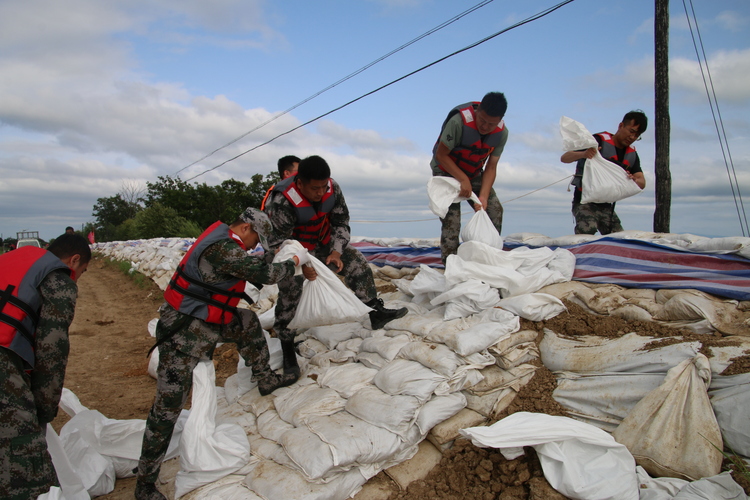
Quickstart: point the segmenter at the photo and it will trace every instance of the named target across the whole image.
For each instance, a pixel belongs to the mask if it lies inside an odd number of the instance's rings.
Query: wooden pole
[[[655,27],[654,31],[655,49],[655,134],[655,209],[653,221],[653,232],[670,233],[671,191],[670,153],[670,133],[671,129],[669,111],[669,52],[668,48],[669,38],[669,0],[655,0]]]

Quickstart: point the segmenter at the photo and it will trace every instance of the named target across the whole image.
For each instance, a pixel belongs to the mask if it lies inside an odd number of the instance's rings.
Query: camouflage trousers
[[[157,389],[155,399],[147,419],[137,474],[140,480],[153,483],[158,479],[161,464],[166,454],[173,432],[175,424],[185,404],[191,388],[193,379],[192,374],[194,369],[203,358],[176,350],[173,340],[168,340],[159,346],[159,363],[157,373]],[[246,365],[252,368],[254,375],[259,375],[270,371],[268,346],[263,334],[259,321],[255,313],[246,309],[239,309],[240,316],[226,325],[209,324],[199,319],[194,319],[186,330],[176,332],[175,336],[189,336],[197,334],[204,337],[197,329],[210,329],[215,335],[219,329],[222,341],[236,343],[239,352],[245,361]],[[215,344],[209,350],[208,360],[212,355]]]
[[[460,203],[455,203],[450,205],[445,217],[441,219],[441,232],[440,245],[443,264],[445,264],[447,257],[456,253],[459,245],[459,238],[461,227],[461,212]],[[485,209],[497,231],[500,235],[502,227],[503,208],[495,193],[494,189],[491,189],[488,199],[488,205]],[[472,188],[473,192],[478,195],[480,191],[482,182],[482,172],[471,180]],[[473,209],[474,203],[468,200]]]
[[[573,203],[572,210],[576,222],[575,229],[575,234],[594,234],[598,231],[603,235],[623,231],[620,219],[615,212],[615,203],[593,203],[583,204]]]
[[[343,267],[341,273],[346,284],[364,304],[378,297],[372,272],[365,257],[354,247],[347,245],[341,256]],[[287,328],[294,317],[300,300],[304,279],[302,275],[297,275],[283,280],[278,283],[279,293],[275,311],[275,323],[274,328],[279,337],[283,341],[293,340],[296,332]],[[331,253],[330,245],[324,245],[317,248],[310,253],[323,262]]]
[[[52,486],[59,486],[57,476],[47,449],[46,436],[46,424],[39,423],[29,378],[24,372],[19,360],[10,352],[0,347],[0,498],[24,500],[36,497],[49,491]]]

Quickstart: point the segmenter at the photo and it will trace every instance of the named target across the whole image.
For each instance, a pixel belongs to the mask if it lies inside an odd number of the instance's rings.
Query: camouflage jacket
[[[0,437],[7,438],[6,430],[16,436],[40,431],[33,428],[37,424],[41,427],[55,418],[62,391],[70,345],[68,334],[69,327],[73,319],[78,291],[76,283],[64,272],[53,271],[39,284],[39,290],[42,297],[42,305],[35,335],[35,366],[30,375],[26,373],[19,357],[9,350],[0,349],[0,386],[3,391],[2,401],[5,407],[0,424]],[[36,419],[30,414],[29,397],[33,398],[35,407]],[[8,429],[11,424],[14,428]]]
[[[266,250],[275,250],[286,240],[291,238],[293,230],[297,223],[296,209],[288,199],[281,192],[273,192],[266,204],[265,211],[269,218],[274,229],[274,234],[267,239],[271,248]],[[351,238],[349,222],[349,213],[343,193],[339,185],[333,180],[335,203],[329,215],[329,219],[331,226],[331,250],[341,253],[348,244]]]
[[[276,264],[267,264],[260,257],[251,256],[233,240],[229,238],[210,245],[201,255],[198,265],[201,279],[208,284],[213,284],[234,279],[240,279],[253,283],[273,284],[294,275],[294,264],[291,260]],[[216,343],[221,340],[222,325],[211,325],[202,321],[196,321],[197,325],[191,325],[195,318],[177,311],[165,302],[160,309],[160,322],[156,332],[157,342],[170,337],[179,351],[201,358],[209,357]]]

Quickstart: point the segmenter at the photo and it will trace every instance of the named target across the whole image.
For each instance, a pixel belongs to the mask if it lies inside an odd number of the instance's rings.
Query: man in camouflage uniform
[[[442,126],[440,135],[433,148],[433,155],[431,165],[433,176],[453,177],[460,182],[460,197],[469,198],[472,193],[476,193],[481,203],[481,208],[471,201],[467,201],[475,211],[484,208],[499,234],[502,227],[503,208],[495,193],[493,186],[496,178],[497,164],[507,142],[508,130],[503,121],[507,108],[507,100],[502,92],[490,92],[484,96],[481,102],[471,102],[455,106],[449,113]],[[460,203],[452,203],[446,215],[441,220],[441,256],[444,265],[448,256],[457,253],[461,223]]]
[[[310,261],[307,253],[303,252],[282,263],[266,264],[262,259],[246,254],[271,232],[269,219],[257,209],[249,208],[230,226],[217,222],[207,229],[196,241],[181,262],[165,293],[165,302],[160,308],[160,317],[156,331],[159,359],[156,396],[147,420],[137,475],[135,498],[139,500],[160,500],[165,498],[157,489],[155,484],[177,420],[192,386],[192,372],[200,361],[211,359],[217,342],[234,342],[247,366],[251,366],[261,394],[266,395],[281,387],[291,385],[297,377],[274,373],[269,366],[269,352],[258,318],[252,310],[235,308],[246,282],[259,283],[276,283],[294,275],[296,265]]]
[[[76,281],[86,270],[91,257],[90,246],[83,236],[66,234],[57,238],[47,250],[28,246],[0,256],[0,336],[2,343],[0,350],[0,498],[26,500],[43,494],[59,484],[47,447],[45,435],[47,424],[55,418],[63,386],[69,350],[68,329],[73,319],[78,291]],[[10,275],[20,268],[29,269],[15,280]],[[32,314],[19,313],[27,305]],[[38,313],[38,319],[35,323],[33,316]]]
[[[626,113],[619,125],[616,133],[602,132],[593,135],[598,144],[598,149],[604,158],[624,169],[628,177],[635,182],[641,189],[645,189],[646,181],[641,168],[639,156],[632,144],[640,139],[642,133],[646,130],[648,123],[646,115],[640,109]],[[576,162],[576,171],[572,183],[575,188],[572,206],[572,212],[576,221],[575,234],[594,234],[598,231],[603,235],[624,231],[620,220],[615,211],[615,203],[592,203],[582,204],[582,179],[586,160],[596,156],[597,148],[590,148],[585,150],[565,152],[561,157],[562,163],[569,163]]]
[[[277,184],[267,202],[265,209],[272,223],[274,232],[268,243],[272,250],[278,249],[285,240],[296,239],[316,257],[337,272],[343,274],[346,284],[362,302],[373,309],[369,315],[372,329],[380,329],[389,321],[402,317],[408,312],[406,308],[395,310],[385,308],[382,300],[378,299],[372,272],[364,256],[350,244],[349,212],[341,188],[330,176],[330,169],[326,161],[318,156],[310,156],[299,163],[297,174]],[[275,329],[281,341],[284,358],[284,373],[300,374],[294,347],[295,332],[287,327],[295,314],[302,293],[303,275],[288,277],[279,282],[279,295],[275,310]],[[312,266],[302,266],[304,278],[314,280],[317,276]],[[273,253],[269,252],[267,258],[273,258]]]

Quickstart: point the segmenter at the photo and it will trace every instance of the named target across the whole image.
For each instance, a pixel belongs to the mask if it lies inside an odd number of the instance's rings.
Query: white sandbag
[[[190,496],[190,500],[264,500],[257,495],[244,484],[246,475],[233,474],[193,491]]]
[[[627,172],[621,167],[603,158],[598,151],[594,157],[586,160],[582,180],[582,190],[581,203],[613,203],[640,193],[641,189],[635,181],[629,178]]]
[[[373,383],[384,392],[391,395],[404,395],[413,396],[423,403],[430,399],[437,386],[446,381],[447,377],[434,372],[417,362],[401,359],[395,359],[382,368],[374,377]]]
[[[570,416],[610,432],[614,431],[640,400],[663,382],[665,373],[589,373],[555,372],[557,384],[552,397],[565,408]]]
[[[78,428],[64,434],[60,436],[65,452],[75,472],[80,479],[84,487],[92,498],[98,496],[105,495],[113,490],[116,478],[116,474],[113,462],[98,452],[88,441],[85,436]]]
[[[332,366],[324,371],[322,375],[318,377],[317,382],[322,387],[327,387],[333,389],[343,397],[348,399],[355,393],[362,388],[371,384],[374,377],[377,373],[376,369],[370,368],[361,363],[348,363],[340,366]]]
[[[483,395],[498,391],[509,387],[517,391],[527,384],[535,374],[536,366],[529,364],[522,364],[507,370],[503,369],[496,365],[489,366],[481,370],[483,376],[483,380],[477,384],[469,388],[468,392],[477,395]]]
[[[731,376],[716,376],[712,377],[709,393],[711,403],[726,446],[736,453],[746,457],[750,457],[750,422],[746,409],[750,408],[750,372]],[[744,409],[742,412],[737,409]]]
[[[259,463],[245,479],[246,486],[265,499],[293,499],[320,500],[344,500],[355,494],[365,482],[366,478],[356,469],[339,474],[330,482],[319,484],[308,482],[302,474],[297,474],[284,467],[273,462],[264,460]]]
[[[272,460],[280,464],[295,470],[300,470],[299,466],[291,459],[284,449],[282,445],[274,441],[266,439],[257,434],[248,434],[248,439],[250,446],[250,450],[253,457],[250,463],[255,459],[261,459]],[[240,473],[240,470],[235,473]]]
[[[597,148],[597,152],[594,158],[586,160],[583,177],[583,187],[581,203],[612,203],[641,192],[640,187],[632,180],[628,178],[624,169],[617,165],[603,158],[598,151],[598,143],[591,133],[581,123],[564,116],[560,120],[560,131],[563,138],[563,147],[565,151],[574,151],[591,148]]]
[[[306,420],[314,416],[321,416],[330,415],[343,409],[347,403],[334,389],[322,388],[315,384],[311,385],[294,387],[294,390],[275,398],[274,404],[280,418],[285,421],[299,427],[305,424]]]
[[[692,482],[676,478],[665,477],[661,478],[653,478],[639,465],[636,470],[640,487],[640,500],[746,500],[747,496],[741,486],[736,483],[728,471],[718,475]]]
[[[341,350],[335,349],[333,350],[318,354],[312,357],[309,361],[310,365],[316,366],[320,369],[326,369],[333,363],[345,363],[354,360],[358,356],[356,352],[348,350]]]
[[[374,352],[378,354],[388,361],[392,361],[400,351],[402,347],[410,342],[409,336],[404,334],[391,337],[386,336],[376,337],[371,337],[363,340],[360,347],[360,352]]]
[[[49,495],[45,494],[38,497],[38,500],[53,500],[59,498],[66,500],[88,500],[91,498],[81,479],[75,471],[65,451],[61,440],[50,424],[46,425],[46,439],[48,451],[51,457],[54,468],[60,484],[59,491],[53,492],[51,488]]]
[[[443,273],[424,264],[420,264],[420,271],[411,282],[409,286],[409,292],[413,297],[412,302],[423,306],[431,310],[433,307],[429,301],[446,290],[446,281]]]
[[[427,192],[429,200],[429,209],[436,215],[441,218],[445,217],[451,204],[463,201],[468,199],[459,196],[460,190],[460,181],[452,177],[440,176],[432,176],[428,182],[427,187]],[[476,203],[481,205],[476,194],[472,192],[470,199]]]
[[[534,292],[547,285],[571,280],[575,267],[575,256],[567,250],[559,248],[554,251],[547,248],[530,249],[522,247],[507,251],[498,250],[480,242],[466,242],[460,246],[456,255],[449,256],[446,262],[445,278],[449,286],[474,278],[482,281],[499,290],[502,297]]]
[[[683,361],[695,357],[700,347],[700,342],[687,342],[665,346],[657,349],[643,350],[645,346],[656,339],[640,336],[633,332],[614,339],[608,339],[592,336],[573,340],[564,338],[545,328],[545,335],[539,345],[542,362],[551,371],[658,373],[666,374],[668,370]]]
[[[181,452],[180,461],[181,470],[177,474],[175,481],[175,497],[178,498],[198,487],[210,483],[239,469],[250,460],[249,445],[245,433],[240,426],[232,424],[215,425],[216,406],[217,402],[215,388],[215,373],[213,361],[201,361],[193,371],[193,392],[191,410],[180,443]]]
[[[424,337],[436,327],[444,323],[443,317],[445,311],[445,307],[438,307],[433,310],[420,314],[413,314],[410,309],[406,316],[388,322],[385,326],[385,330],[398,330],[407,331],[420,337]]]
[[[717,304],[706,297],[698,296],[691,293],[678,293],[670,298],[664,305],[663,309],[659,313],[653,316],[655,320],[669,321],[688,320],[707,320],[715,329],[720,323],[716,314]]]
[[[418,342],[410,342],[404,345],[399,352],[397,357],[417,362],[439,374],[449,378],[454,375],[459,366],[463,364],[462,361],[456,353],[443,344],[417,341]]]
[[[466,407],[484,416],[494,420],[502,411],[506,409],[515,398],[517,393],[511,388],[506,388],[498,391],[482,395],[475,395],[468,392],[465,393],[466,401]]]
[[[494,248],[503,249],[503,240],[484,209],[476,210],[470,221],[463,226],[460,234],[463,241],[480,241]]]
[[[325,344],[314,338],[307,338],[301,343],[297,345],[300,356],[304,357],[309,359],[318,354],[323,353],[328,351],[329,349]]]
[[[362,325],[357,322],[344,323],[318,326],[309,329],[306,333],[309,337],[313,337],[322,343],[330,350],[335,349],[339,342],[351,339],[358,330],[362,329]]]
[[[583,124],[573,119],[563,115],[560,120],[560,131],[562,138],[564,151],[576,151],[598,147],[598,143],[591,133],[586,128]]]
[[[388,430],[402,437],[406,436],[415,419],[417,413],[422,405],[418,399],[411,396],[387,394],[372,384],[361,389],[346,402],[346,411],[366,422]]]
[[[553,488],[567,497],[585,500],[638,500],[639,494],[634,460],[626,448],[600,429],[568,418],[535,413],[517,412],[489,426],[464,429],[461,434],[471,439],[476,446],[498,448],[508,460],[523,455],[523,446],[532,446],[536,451],[543,469],[545,477]]]
[[[520,326],[519,317],[506,311],[496,309],[493,311],[500,311],[502,315],[495,312],[496,321],[479,323],[465,330],[450,333],[444,331],[439,335],[431,333],[427,336],[427,340],[443,343],[460,355],[465,356],[479,352],[494,344],[510,334],[519,330]]]
[[[551,295],[544,293],[530,293],[502,299],[494,305],[509,311],[525,319],[536,322],[550,319],[567,310],[561,300]]]
[[[359,352],[355,357],[355,361],[356,361],[371,369],[379,370],[389,363],[389,361],[385,359],[377,353],[363,352]]]
[[[284,433],[294,428],[294,425],[281,418],[275,409],[269,409],[257,417],[256,423],[258,428],[258,432],[263,438],[279,442]]]
[[[335,464],[330,446],[326,443],[316,434],[306,427],[288,429],[280,438],[279,443],[295,466],[308,481],[320,482],[321,478],[325,478],[342,469]]]
[[[440,449],[443,445],[452,441],[460,436],[460,430],[481,425],[487,421],[486,417],[474,411],[467,408],[463,408],[453,416],[435,425],[428,434],[428,440]]]
[[[447,321],[458,318],[470,316],[471,315],[493,307],[500,301],[500,297],[497,291],[491,288],[488,284],[476,279],[471,279],[457,284],[430,300],[430,304],[434,306],[438,306],[442,304],[446,304],[446,309],[443,319]]]
[[[539,352],[538,348],[534,342],[529,342],[516,345],[502,352],[497,352],[494,347],[490,347],[489,351],[496,359],[497,364],[501,369],[509,370],[522,364],[527,363],[539,357]]]
[[[373,309],[363,304],[345,284],[322,262],[310,254],[310,263],[317,273],[316,279],[312,281],[304,280],[303,289],[293,320],[287,325],[291,329],[300,329],[323,325],[328,325],[353,322],[358,320]]]
[[[302,252],[307,252],[307,250],[298,240],[285,240],[280,247],[274,256],[273,261],[275,263],[283,262],[289,260],[293,260],[293,257]],[[298,275],[302,274],[302,265],[295,265],[295,275]],[[257,302],[252,295],[250,296]]]
[[[641,466],[652,475],[676,477],[688,480],[694,480],[719,474],[721,468],[723,443],[720,430],[708,398],[707,389],[711,376],[708,360],[703,354],[697,354],[693,359],[684,361],[670,370],[662,384],[643,398],[631,411],[612,435],[619,442],[626,445]]]
[[[433,429],[437,425],[454,416],[466,406],[466,398],[462,392],[456,392],[448,395],[435,396],[424,404],[418,413],[415,423],[422,437]]]
[[[520,330],[513,333],[508,337],[501,340],[493,345],[492,348],[495,352],[501,353],[517,345],[531,342],[535,342],[539,334],[536,330]]]
[[[334,465],[342,467],[358,464],[370,464],[377,463],[387,460],[400,450],[403,444],[397,435],[387,430],[364,421],[352,415],[346,411],[342,411],[327,417],[315,417],[309,420],[307,424],[308,428],[330,447]]]

